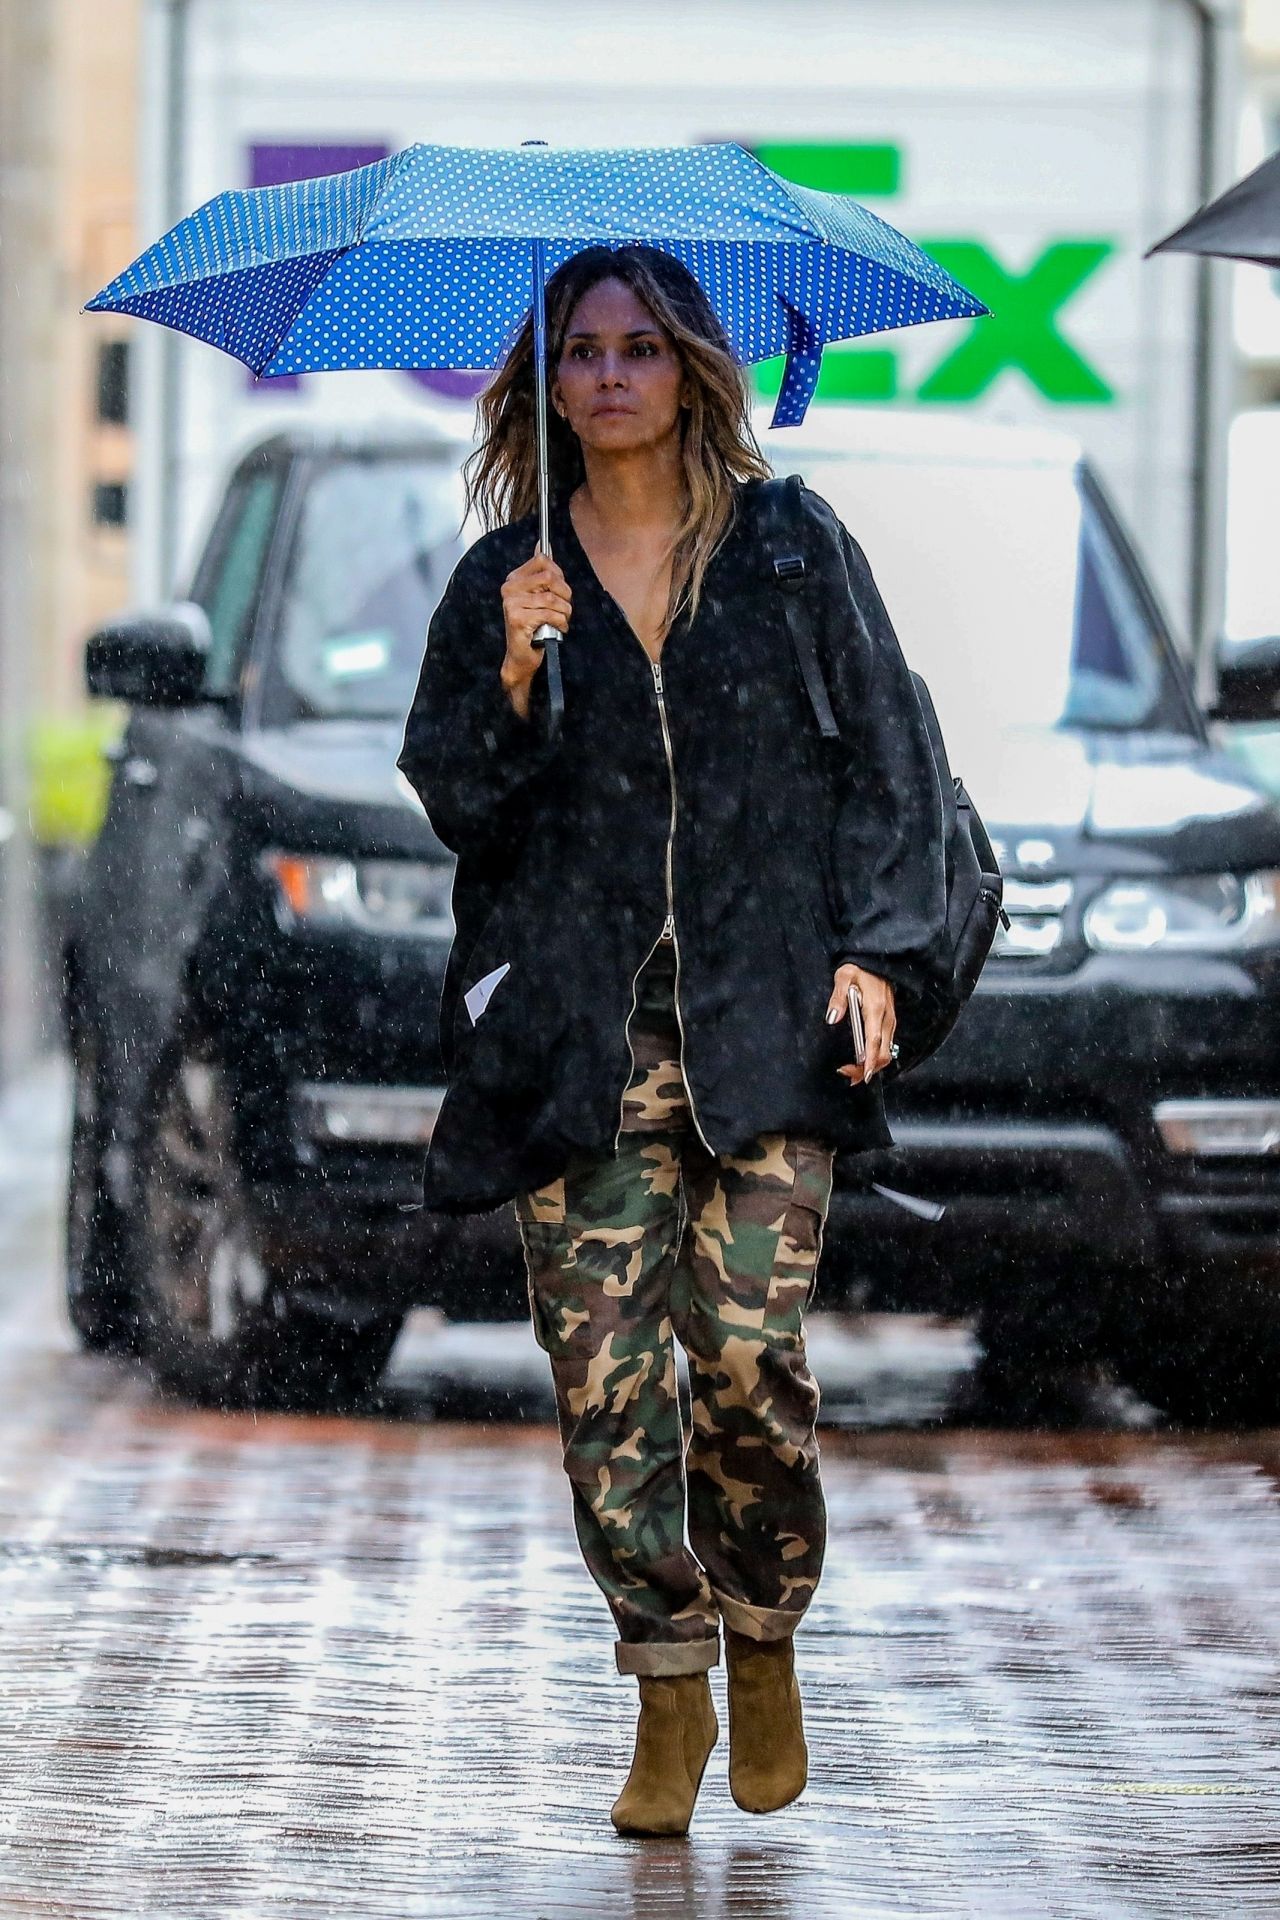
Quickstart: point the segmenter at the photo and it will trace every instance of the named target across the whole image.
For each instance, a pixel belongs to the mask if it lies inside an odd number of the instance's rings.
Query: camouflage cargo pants
[[[812,1298],[832,1182],[832,1149],[816,1141],[765,1134],[740,1156],[710,1155],[692,1129],[680,1071],[671,950],[664,942],[643,971],[629,1031],[635,1061],[617,1154],[574,1154],[562,1177],[516,1199],[535,1335],[550,1359],[577,1534],[588,1569],[608,1600],[617,1628],[616,1664],[623,1673],[668,1674],[701,1670],[718,1663],[720,1621],[759,1640],[793,1632],[817,1586],[825,1551],[826,1521],[815,1426],[820,1391],[807,1366],[802,1317]],[[692,1429],[686,1440],[677,1388],[675,1338],[690,1361]]]

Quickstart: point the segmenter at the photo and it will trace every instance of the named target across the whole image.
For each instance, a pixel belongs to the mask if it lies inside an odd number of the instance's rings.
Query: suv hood
[[[1130,870],[1141,872],[1280,865],[1280,807],[1226,751],[1181,732],[1080,732],[1028,726],[996,733],[977,780],[964,782],[989,830],[1003,871],[1036,873],[1113,870],[1120,853]]]
[[[272,813],[272,830],[299,832],[316,844],[326,841],[360,853],[446,854],[429,825],[419,801],[395,765],[403,740],[403,724],[380,720],[305,721],[285,728],[256,730],[242,736],[246,797]]]
[[[1158,872],[1280,866],[1280,807],[1228,752],[1187,734],[1160,732],[1084,732],[1026,726],[996,732],[977,780],[964,782],[989,829],[1002,871],[1040,876],[1057,872],[1114,870],[1119,855],[1132,872]],[[319,841],[337,835],[355,851],[442,852],[417,799],[395,766],[404,732],[399,721],[311,721],[247,734],[242,742],[251,797],[288,816],[291,828]]]

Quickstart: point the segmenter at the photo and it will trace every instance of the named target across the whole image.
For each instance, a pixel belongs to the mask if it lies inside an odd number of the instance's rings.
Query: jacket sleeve
[[[834,964],[855,963],[908,991],[927,995],[949,981],[952,963],[948,930],[943,800],[931,741],[902,650],[862,549],[824,500],[806,492],[806,506],[825,521],[832,590],[825,594],[832,705],[840,728],[831,852],[838,945]]]
[[[499,679],[506,648],[499,589],[474,547],[457,564],[429,624],[426,649],[397,764],[422,801],[435,835],[457,855],[484,851],[503,837],[518,792],[557,756],[558,745],[547,738],[546,666],[533,679],[528,718],[519,717]]]

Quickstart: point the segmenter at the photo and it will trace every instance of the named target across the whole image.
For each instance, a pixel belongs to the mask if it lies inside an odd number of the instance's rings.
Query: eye
[[[576,342],[570,349],[569,358],[582,358],[588,356],[591,350],[589,343],[583,342]]]
[[[633,343],[634,351],[649,356],[657,354],[659,349],[655,341],[641,341]]]

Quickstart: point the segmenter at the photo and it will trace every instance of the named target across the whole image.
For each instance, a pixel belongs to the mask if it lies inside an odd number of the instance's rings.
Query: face
[[[598,282],[581,297],[571,317],[551,393],[552,403],[586,447],[603,451],[633,451],[657,444],[678,431],[681,407],[690,401],[688,382],[669,336],[626,282],[610,278]]]

